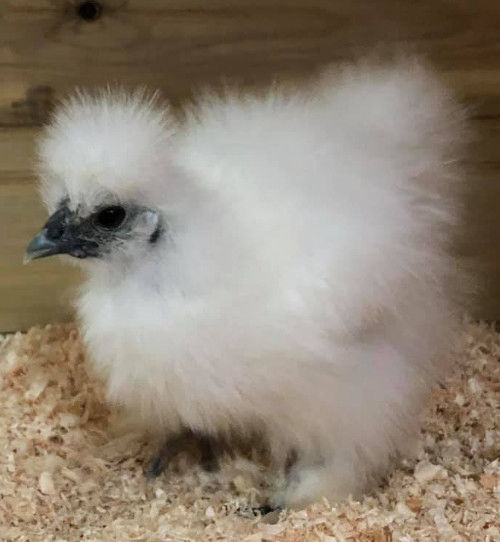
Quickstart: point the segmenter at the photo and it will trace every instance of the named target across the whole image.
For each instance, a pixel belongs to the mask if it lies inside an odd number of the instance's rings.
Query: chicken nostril
[[[64,231],[64,226],[61,224],[49,224],[46,229],[46,237],[52,240],[56,240],[60,239],[63,235]]]

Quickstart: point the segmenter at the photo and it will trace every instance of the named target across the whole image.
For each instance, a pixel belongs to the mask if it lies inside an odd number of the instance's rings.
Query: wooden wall
[[[117,82],[132,86],[145,84],[159,88],[176,103],[187,97],[195,86],[227,79],[253,86],[277,77],[287,78],[306,73],[325,62],[350,59],[378,50],[409,49],[426,55],[445,76],[461,97],[473,106],[473,123],[477,136],[465,167],[469,173],[468,226],[457,250],[470,259],[481,274],[482,291],[474,314],[486,318],[500,318],[500,1],[487,0],[101,0],[102,11],[92,2],[83,3],[71,0],[0,0],[0,229],[0,330],[13,330],[68,317],[67,287],[76,282],[74,271],[49,260],[22,267],[23,248],[45,217],[37,199],[32,172],[33,139],[47,115],[52,101],[75,86],[85,87]]]

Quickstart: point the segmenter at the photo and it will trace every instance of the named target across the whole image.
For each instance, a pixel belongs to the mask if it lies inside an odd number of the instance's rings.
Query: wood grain
[[[275,78],[286,79],[307,74],[325,62],[350,60],[365,54],[384,54],[400,50],[420,53],[428,57],[471,108],[476,137],[468,160],[464,165],[470,177],[467,204],[467,229],[457,248],[479,270],[483,287],[475,315],[488,318],[500,318],[500,2],[489,0],[370,0],[351,2],[343,0],[162,0],[103,0],[102,16],[90,23],[77,16],[78,2],[67,0],[5,0],[0,3],[0,225],[4,233],[0,251],[0,330],[18,329],[67,317],[65,286],[74,283],[74,273],[54,262],[41,262],[36,266],[20,267],[23,247],[44,219],[31,176],[34,134],[45,120],[54,101],[76,86],[91,87],[115,82],[130,87],[146,84],[162,90],[175,104],[187,98],[196,87],[228,80],[256,86]]]
[[[69,318],[71,314],[71,291],[76,281],[76,272],[70,268],[63,268],[55,261],[43,260],[34,265],[22,266],[22,262],[25,240],[31,236],[34,230],[34,224],[42,222],[44,214],[31,184],[15,182],[11,183],[0,183],[0,211],[4,230],[3,241],[0,247],[0,290],[1,294],[0,329],[7,331],[24,329],[37,323],[47,323]],[[16,224],[16,228],[8,228],[12,224]],[[27,216],[26,220],[19,218]]]

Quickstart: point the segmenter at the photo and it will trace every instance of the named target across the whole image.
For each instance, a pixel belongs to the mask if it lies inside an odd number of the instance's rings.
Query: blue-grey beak
[[[34,259],[45,257],[62,253],[64,252],[61,248],[61,243],[48,237],[48,232],[47,228],[45,228],[37,234],[31,241],[28,246],[24,255],[23,262],[26,263]]]
[[[88,257],[93,257],[97,256],[98,244],[95,240],[89,239],[82,230],[81,226],[67,207],[63,204],[48,220],[41,231],[32,239],[27,248],[24,257],[24,262],[26,263],[34,259],[60,254],[67,254],[80,259]]]

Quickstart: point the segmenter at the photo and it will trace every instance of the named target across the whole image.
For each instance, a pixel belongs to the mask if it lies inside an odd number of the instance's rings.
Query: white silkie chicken
[[[175,439],[186,429],[209,439],[227,434],[260,434],[266,441],[277,468],[293,452],[295,459],[284,483],[269,500],[275,506],[300,506],[323,496],[333,499],[360,494],[374,484],[398,456],[409,452],[418,433],[419,412],[427,391],[442,372],[452,339],[457,310],[453,295],[458,275],[447,247],[458,211],[455,189],[461,180],[456,167],[463,134],[463,114],[440,83],[415,61],[385,67],[365,65],[329,72],[299,89],[274,88],[262,95],[230,91],[221,97],[205,96],[176,119],[171,109],[141,94],[107,91],[96,95],[78,94],[59,107],[39,143],[39,169],[43,198],[52,216],[28,249],[28,259],[63,253],[83,260],[86,279],[77,303],[85,340],[94,363],[107,374],[110,400],[125,406],[146,425]]]

